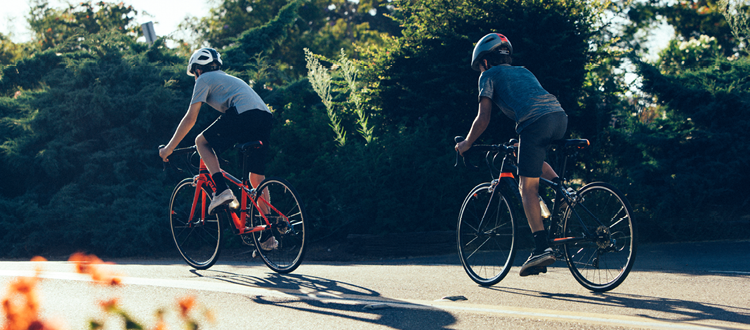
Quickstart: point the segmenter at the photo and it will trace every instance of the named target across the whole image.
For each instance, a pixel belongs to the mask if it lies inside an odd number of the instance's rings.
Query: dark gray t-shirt
[[[528,69],[518,66],[501,65],[493,67],[482,73],[479,79],[479,98],[488,97],[502,110],[504,114],[516,122],[516,132],[520,133],[524,128],[542,116],[553,112],[564,111],[555,96],[548,93],[540,84],[536,78]]]
[[[259,96],[247,83],[236,77],[227,74],[222,71],[210,71],[202,74],[196,79],[191,104],[199,102],[205,102],[215,109],[223,113],[228,109],[234,106],[237,110],[238,114],[250,110],[256,109],[265,111],[270,113],[270,110]]]

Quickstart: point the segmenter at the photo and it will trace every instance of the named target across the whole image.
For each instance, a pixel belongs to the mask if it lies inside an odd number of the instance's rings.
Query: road
[[[5,288],[17,276],[33,276],[35,267],[43,270],[38,288],[44,320],[55,320],[67,329],[87,329],[89,320],[106,320],[109,329],[123,329],[118,319],[104,314],[98,302],[117,298],[120,306],[142,324],[150,328],[156,324],[156,310],[163,309],[171,329],[180,328],[176,301],[187,296],[195,297],[198,305],[190,315],[209,329],[561,329],[750,329],[750,241],[641,245],[634,268],[625,282],[613,291],[605,293],[591,293],[577,283],[562,262],[555,263],[546,274],[522,278],[517,275],[518,267],[498,285],[487,288],[477,286],[467,277],[455,255],[348,263],[305,263],[291,275],[279,275],[270,271],[259,261],[249,263],[219,262],[209,270],[193,271],[180,260],[144,261],[120,260],[105,269],[119,274],[123,284],[116,287],[94,284],[90,277],[75,273],[73,264],[66,262],[0,262],[0,287]],[[444,297],[462,297],[466,299],[453,301]],[[526,253],[516,258],[520,264]]]

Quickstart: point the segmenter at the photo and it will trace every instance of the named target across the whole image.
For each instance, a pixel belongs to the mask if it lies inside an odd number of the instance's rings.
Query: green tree
[[[77,46],[79,38],[85,38],[92,34],[96,34],[105,30],[117,30],[130,35],[138,35],[139,31],[138,27],[135,23],[135,16],[138,12],[131,6],[126,6],[122,3],[113,3],[101,1],[95,2],[91,1],[81,2],[77,5],[69,4],[67,9],[59,9],[50,7],[48,0],[31,0],[29,17],[28,22],[34,35],[33,38],[39,48],[43,50],[63,45],[67,40],[74,39],[68,48]]]
[[[704,35],[715,38],[724,56],[730,56],[737,52],[740,41],[733,35],[731,27],[725,18],[723,8],[718,4],[722,1],[712,0],[694,0],[674,2],[672,1],[652,0],[645,2],[641,1],[633,2],[628,11],[629,25],[621,35],[626,40],[633,40],[639,30],[647,29],[662,18],[675,29],[675,37],[682,41],[686,41]],[[637,42],[630,45],[636,46]],[[644,37],[648,34],[640,34]]]
[[[273,53],[263,54],[273,58],[278,70],[285,72],[292,80],[305,75],[305,65],[303,48],[308,48],[317,53],[330,57],[337,56],[340,49],[344,48],[348,54],[354,54],[355,46],[368,47],[382,44],[380,33],[398,34],[399,27],[386,16],[392,9],[385,0],[371,0],[354,2],[346,0],[314,0],[301,3],[296,21],[287,28],[288,35],[282,43],[278,44]],[[207,45],[221,49],[233,44],[233,40],[249,29],[261,26],[272,19],[289,2],[285,1],[256,1],[241,0],[237,1],[222,1],[203,18],[191,18],[181,25],[198,44]]]
[[[6,65],[14,63],[18,60],[23,56],[23,46],[12,42],[9,37],[1,33],[0,34],[0,66]]]
[[[747,112],[750,96],[747,76],[750,72],[750,62],[746,57],[731,61],[719,56],[710,65],[664,74],[656,66],[640,63],[640,70],[644,78],[644,90],[656,96],[658,105],[663,114],[648,122],[637,121],[616,138],[622,153],[620,159],[621,165],[634,183],[634,189],[641,201],[640,205],[650,217],[641,222],[649,240],[666,240],[745,237],[749,234],[746,224],[750,216],[746,209],[750,201],[742,191],[749,182],[745,173],[750,153]]]
[[[586,66],[593,54],[589,48],[596,13],[588,3],[573,1],[488,1],[426,0],[413,3],[406,1],[393,1],[394,6],[401,9],[394,15],[404,28],[403,37],[391,39],[386,47],[372,53],[372,63],[365,78],[373,91],[373,98],[379,102],[386,120],[393,124],[402,123],[410,126],[427,117],[437,117],[440,126],[449,127],[454,134],[466,134],[477,108],[476,83],[479,74],[470,68],[471,55],[475,42],[489,32],[500,32],[508,36],[514,47],[514,65],[522,65],[532,71],[548,91],[558,97],[564,108],[579,119],[578,103],[586,73]],[[512,126],[499,116],[490,123],[496,127],[489,130],[485,138],[506,140],[512,134]],[[579,120],[571,120],[574,126]]]

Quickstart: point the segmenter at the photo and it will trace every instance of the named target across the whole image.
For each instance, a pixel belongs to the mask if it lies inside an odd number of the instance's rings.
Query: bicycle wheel
[[[493,193],[490,189],[491,183],[484,183],[474,187],[465,199],[461,208],[457,226],[457,241],[459,257],[466,272],[473,281],[484,286],[494,285],[503,279],[509,271],[513,263],[516,251],[515,240],[515,224],[513,214],[506,198],[497,187]]]
[[[301,263],[305,253],[307,232],[306,217],[300,198],[296,191],[286,180],[277,178],[270,178],[263,181],[257,190],[257,201],[260,208],[253,208],[250,219],[252,226],[262,225],[266,223],[259,213],[259,209],[265,214],[271,224],[270,228],[260,232],[256,232],[251,234],[258,253],[267,266],[278,273],[289,273],[295,270]],[[261,246],[261,239],[270,239],[271,235],[278,242],[277,246],[270,250],[264,250]],[[269,205],[263,201],[268,201]]]
[[[198,198],[194,212],[191,218],[191,212],[196,191],[195,185],[192,178],[187,178],[180,182],[173,191],[170,202],[170,223],[172,235],[177,248],[184,260],[195,269],[209,269],[217,260],[220,252],[222,235],[221,236],[220,214],[227,211],[217,210],[217,214],[209,216],[207,210],[212,195],[204,188],[202,193],[206,198]]]
[[[582,237],[586,240],[572,242],[565,244],[564,248],[569,269],[577,281],[586,288],[596,292],[600,292],[612,290],[623,282],[632,268],[635,260],[637,241],[635,223],[632,210],[628,201],[616,188],[609,184],[600,182],[595,182],[582,187],[577,193],[576,203],[573,208],[566,211],[564,230],[565,234],[571,237]]]

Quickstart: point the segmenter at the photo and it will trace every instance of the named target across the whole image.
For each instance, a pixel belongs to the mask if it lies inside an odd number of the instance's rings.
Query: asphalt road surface
[[[734,241],[647,245],[640,245],[634,268],[624,283],[608,293],[591,293],[578,284],[561,261],[553,265],[546,274],[521,278],[516,266],[502,282],[487,288],[475,285],[464,272],[456,255],[341,263],[307,262],[290,275],[275,274],[259,261],[241,262],[220,261],[209,270],[194,271],[180,259],[155,261],[119,260],[103,269],[118,274],[123,284],[115,287],[94,283],[89,276],[76,273],[74,265],[67,262],[0,262],[0,287],[6,296],[9,283],[19,277],[34,276],[36,268],[42,269],[36,292],[40,299],[42,319],[58,323],[63,329],[88,329],[88,322],[95,320],[105,323],[107,329],[124,329],[124,322],[117,315],[104,313],[99,302],[117,299],[117,305],[135,320],[150,329],[157,324],[157,311],[161,310],[169,329],[184,329],[177,302],[186,297],[194,297],[196,304],[188,315],[205,329],[568,329],[750,329],[750,241]],[[518,265],[525,259],[526,251],[516,257]]]

